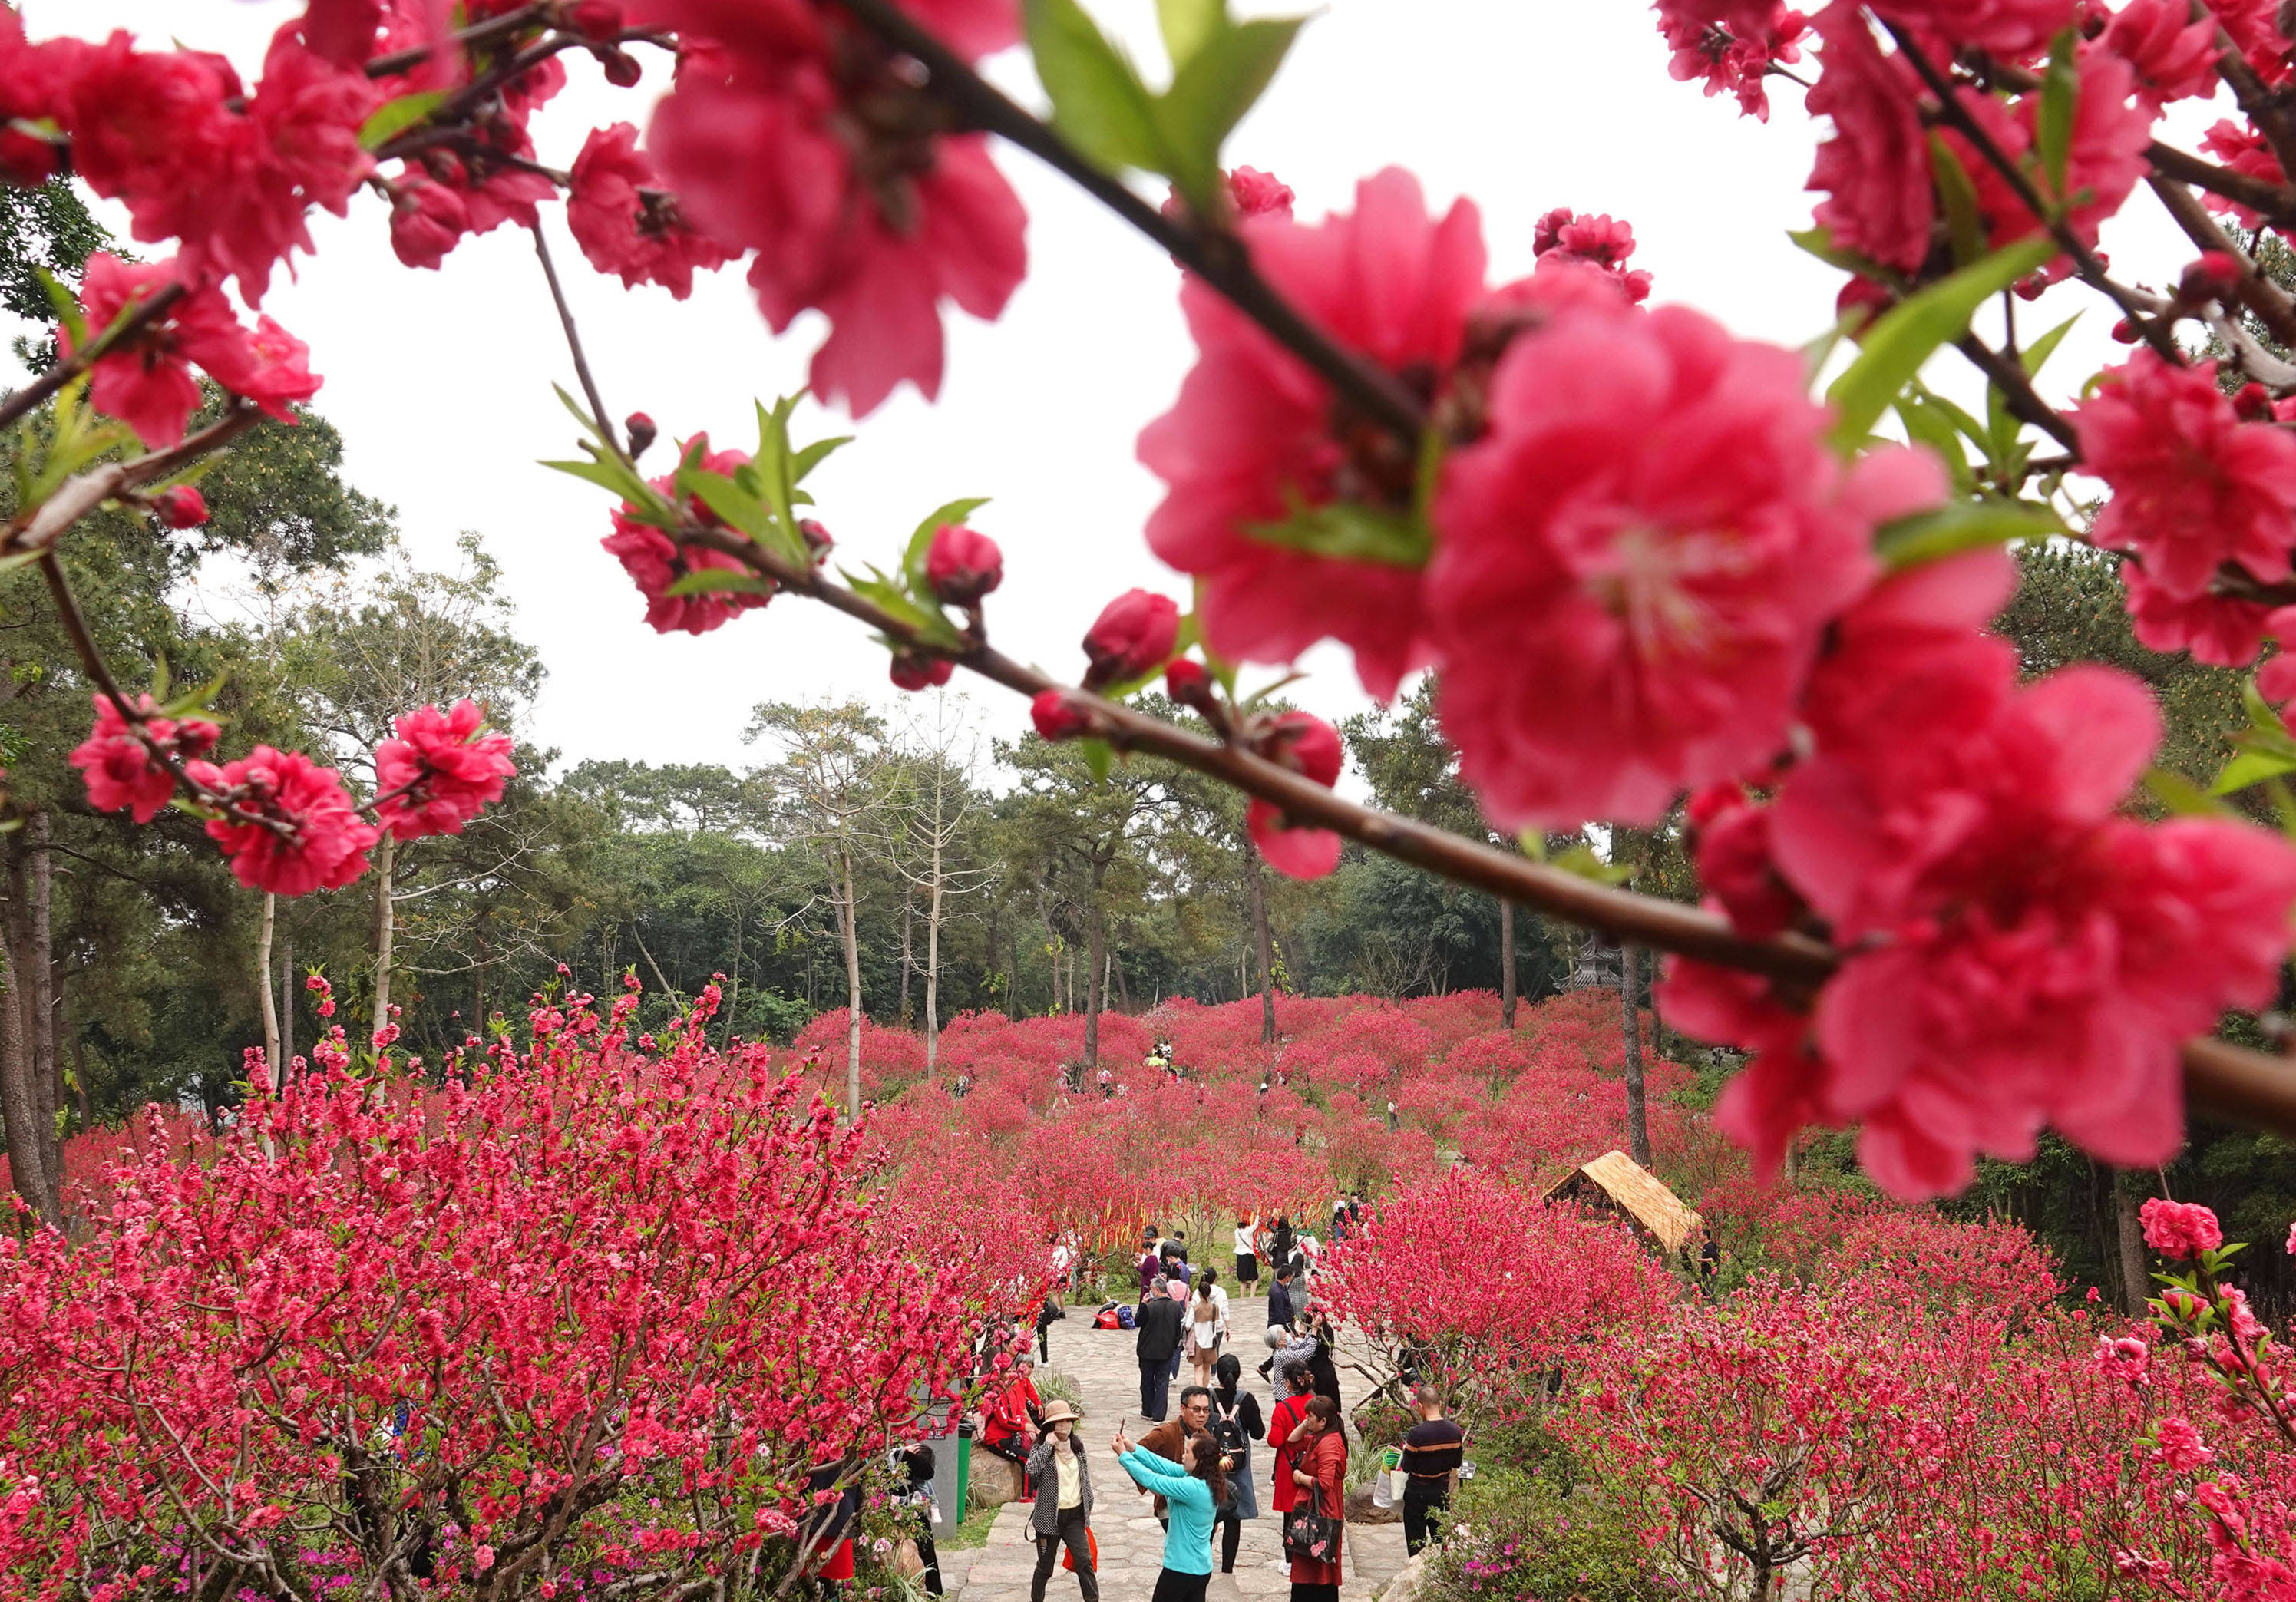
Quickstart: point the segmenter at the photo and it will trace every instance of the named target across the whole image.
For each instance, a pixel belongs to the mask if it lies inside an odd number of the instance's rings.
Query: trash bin
[[[955,1439],[956,1469],[953,1496],[954,1508],[950,1524],[961,1523],[968,1512],[970,1463],[974,1431],[971,1420],[959,1420]]]

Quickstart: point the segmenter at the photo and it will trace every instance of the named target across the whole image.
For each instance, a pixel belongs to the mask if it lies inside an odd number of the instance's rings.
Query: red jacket
[[[1287,1512],[1295,1505],[1299,1491],[1290,1477],[1296,1465],[1296,1449],[1290,1441],[1305,1413],[1313,1395],[1302,1393],[1276,1402],[1268,1424],[1267,1440],[1275,1451],[1272,1489],[1272,1507],[1277,1513]]]
[[[1033,1428],[1031,1414],[1042,1410],[1042,1400],[1030,1378],[1024,1376],[1007,1383],[999,1389],[983,1409],[983,1439],[985,1443],[999,1443],[1013,1437],[1023,1435]]]

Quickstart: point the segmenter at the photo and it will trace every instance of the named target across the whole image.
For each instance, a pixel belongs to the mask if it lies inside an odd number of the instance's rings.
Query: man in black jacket
[[[1169,1283],[1164,1294],[1150,1297],[1136,1315],[1136,1354],[1141,1369],[1142,1414],[1146,1419],[1160,1423],[1165,1419],[1170,1379],[1169,1364],[1178,1346],[1183,1328],[1183,1303],[1172,1295]]]

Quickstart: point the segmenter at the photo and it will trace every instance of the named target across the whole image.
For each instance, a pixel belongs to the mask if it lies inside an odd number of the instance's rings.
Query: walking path
[[[1094,1330],[1088,1308],[1078,1308],[1052,1327],[1050,1368],[1077,1381],[1096,1502],[1093,1525],[1100,1553],[1100,1587],[1104,1602],[1145,1602],[1153,1590],[1160,1565],[1163,1532],[1106,1446],[1119,1421],[1136,1440],[1147,1426],[1138,1415],[1139,1377],[1133,1332]],[[1015,1501],[1000,1510],[985,1547],[965,1551],[943,1550],[940,1560],[948,1596],[970,1602],[1027,1602],[1037,1553],[1028,1531],[1029,1505]],[[1212,1573],[1207,1602],[1289,1596],[1289,1563],[1282,1557],[1280,1519],[1271,1511],[1272,1450],[1255,1442],[1251,1463],[1261,1516],[1244,1523],[1234,1574]],[[1365,1602],[1406,1563],[1401,1525],[1348,1524],[1342,1545],[1346,1573],[1341,1602]],[[1258,1396],[1264,1414],[1273,1409],[1272,1393],[1254,1371],[1267,1352],[1259,1337],[1266,1326],[1266,1299],[1231,1298],[1232,1348],[1244,1362],[1244,1388]],[[1055,1566],[1046,1594],[1047,1602],[1073,1602],[1078,1594],[1075,1576]],[[1342,1368],[1342,1393],[1350,1409],[1367,1389],[1360,1376]],[[1189,1371],[1171,1387],[1174,1404]]]

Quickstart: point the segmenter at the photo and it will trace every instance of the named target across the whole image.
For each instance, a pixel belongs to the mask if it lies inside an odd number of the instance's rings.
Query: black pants
[[[1293,1581],[1291,1586],[1291,1602],[1338,1602],[1339,1589],[1337,1585],[1314,1585]]]
[[[1049,1362],[1049,1335],[1050,1324],[1039,1324],[1037,1330],[1040,1353],[1040,1360],[1046,1362]]]
[[[930,1508],[919,1507],[915,1511],[916,1525],[914,1535],[922,1566],[922,1579],[927,1593],[936,1597],[943,1594],[943,1582],[938,1561],[937,1549],[932,1531]]]
[[[1160,1570],[1151,1602],[1204,1602],[1210,1574],[1188,1574],[1165,1568]]]
[[[1061,1549],[1065,1545],[1072,1557],[1083,1602],[1099,1602],[1099,1589],[1087,1538],[1087,1522],[1081,1508],[1060,1510],[1057,1516],[1059,1533],[1055,1537],[1036,1532],[1037,1561],[1031,1581],[1031,1602],[1044,1602],[1046,1587]]]
[[[1430,1540],[1439,1540],[1447,1510],[1449,1490],[1447,1480],[1423,1481],[1415,1478],[1407,1481],[1402,1507],[1407,1555],[1415,1556]]]
[[[1168,1409],[1170,1378],[1166,1358],[1144,1358],[1138,1360],[1141,1370],[1142,1416],[1160,1423],[1165,1419]]]
[[[1240,1540],[1241,1520],[1234,1507],[1219,1512],[1216,1523],[1216,1531],[1219,1538],[1220,1547],[1221,1573],[1233,1573]]]

